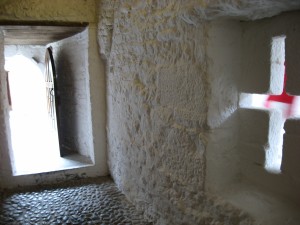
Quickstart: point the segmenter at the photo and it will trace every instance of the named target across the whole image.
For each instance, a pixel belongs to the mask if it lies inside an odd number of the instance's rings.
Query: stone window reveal
[[[4,36],[5,46],[5,55],[14,53],[24,54],[30,58],[34,58],[34,51],[39,49],[45,52],[47,47],[51,46],[53,50],[53,56],[58,75],[57,79],[58,83],[59,104],[56,108],[61,118],[58,128],[61,133],[60,138],[61,145],[60,150],[60,155],[64,156],[64,162],[60,164],[60,168],[56,167],[45,171],[36,171],[28,172],[28,174],[39,172],[46,172],[56,170],[76,168],[86,166],[93,165],[94,152],[92,146],[91,124],[89,102],[89,89],[88,54],[88,32],[86,28],[87,24],[72,24],[72,26],[51,26],[39,26],[33,25],[29,26],[11,25],[0,26]],[[27,174],[27,172],[20,172],[13,170],[13,174],[18,175]],[[12,155],[13,149],[10,149],[10,154],[13,168],[14,167]],[[28,163],[34,163],[34,158]]]
[[[270,71],[269,90],[263,94],[253,93],[255,94],[242,94],[242,101],[241,105],[244,107],[249,107],[255,109],[272,110],[269,123],[269,137],[268,137],[270,145],[266,152],[264,165],[265,169],[273,173],[280,173],[281,171],[282,154],[283,136],[285,132],[284,125],[286,119],[292,118],[296,118],[300,116],[300,103],[298,96],[290,95],[286,89],[286,83],[290,76],[286,72],[287,69],[285,65],[285,42],[286,36],[284,35],[272,37],[271,43],[270,62]]]

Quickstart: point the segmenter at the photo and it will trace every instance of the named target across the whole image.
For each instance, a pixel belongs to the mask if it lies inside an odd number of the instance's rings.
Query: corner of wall
[[[237,182],[239,178],[238,171],[238,151],[237,147],[238,121],[238,115],[237,111],[238,103],[238,87],[237,80],[241,70],[240,64],[241,58],[240,54],[241,50],[242,27],[239,21],[227,20],[211,22],[210,24],[208,45],[207,50],[209,59],[208,68],[211,90],[208,114],[208,123],[211,130],[206,155],[207,164],[206,167],[206,187],[207,191],[217,194],[224,191],[224,188],[228,186],[233,182]],[[224,174],[226,170],[226,175]]]

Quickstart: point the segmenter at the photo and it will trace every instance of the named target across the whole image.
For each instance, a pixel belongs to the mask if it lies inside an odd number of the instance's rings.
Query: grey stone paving
[[[9,191],[0,192],[0,225],[19,224],[48,224],[52,225],[57,224],[127,224],[135,224],[150,225],[152,223],[144,219],[142,212],[138,211],[131,203],[126,200],[125,196],[121,193],[110,179],[103,180],[93,180],[88,182],[73,184],[68,186],[48,187],[41,189],[22,191]]]

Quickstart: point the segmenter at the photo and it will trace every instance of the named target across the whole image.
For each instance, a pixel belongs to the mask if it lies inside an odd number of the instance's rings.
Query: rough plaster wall
[[[276,151],[282,149],[275,149],[278,145],[279,135],[281,135],[280,131],[283,125],[283,120],[281,117],[280,112],[275,110],[269,111],[268,110],[243,108],[239,110],[240,119],[239,142],[239,147],[241,154],[240,160],[241,162],[241,170],[243,178],[260,187],[263,187],[267,189],[269,193],[275,193],[279,195],[287,197],[290,201],[298,203],[300,202],[299,184],[295,183],[288,173],[272,173],[264,168],[267,167],[271,167],[265,163],[273,163],[265,160],[272,154],[276,154]],[[293,149],[283,147],[283,152],[292,152]],[[293,159],[289,158],[287,161]]]
[[[99,47],[97,40],[98,34],[98,30],[96,24],[90,24],[89,27],[88,56],[89,81],[90,97],[90,103],[92,119],[93,143],[93,147],[91,150],[90,155],[94,155],[94,159],[92,159],[95,163],[98,175],[107,175],[108,173],[107,161],[106,150],[107,140],[106,129],[106,86],[105,69],[105,65],[104,61],[100,57]]]
[[[210,132],[206,156],[207,163],[206,168],[206,190],[212,192],[224,192],[224,189],[232,183],[237,181],[239,176],[238,171],[239,163],[237,143],[238,137],[238,115],[237,111],[238,95],[237,83],[241,68],[241,45],[242,29],[240,21],[228,20],[215,21],[210,23],[210,27],[208,33],[208,45],[207,49],[208,61],[208,72],[211,89],[208,114],[208,124],[211,129]]]
[[[107,60],[108,98],[108,149],[110,170],[117,184],[135,204],[145,209],[147,215],[158,219],[158,224],[250,224],[254,222],[239,211],[211,196],[240,182],[240,173],[238,141],[237,107],[238,97],[237,81],[235,75],[239,76],[241,71],[241,33],[241,26],[236,22],[209,23],[202,20],[232,17],[245,20],[251,20],[275,15],[282,11],[299,8],[300,1],[192,1],[102,1],[100,17],[99,40],[102,56]],[[258,191],[250,192],[239,192],[240,185],[235,185],[232,190],[241,195],[232,197],[234,204],[240,207],[245,197],[249,203],[250,213],[261,219],[266,215],[271,216],[267,211],[268,200],[261,201],[265,196],[260,197]],[[251,202],[262,206],[256,211]],[[285,206],[271,209],[285,211]],[[267,222],[272,225],[277,217]]]
[[[289,77],[287,80],[287,93],[296,93],[298,81],[297,56],[299,51],[297,45],[299,37],[299,26],[300,16],[299,11],[294,11],[296,12],[285,13],[276,17],[264,19],[257,21],[245,22],[243,26],[244,27],[243,38],[243,61],[242,72],[240,78],[239,88],[241,92],[252,93],[269,93],[280,94],[282,91],[282,87],[284,71],[284,62],[286,62],[286,71]],[[285,40],[276,44],[271,40],[276,37],[286,37]],[[276,58],[271,54],[276,48],[277,58]],[[285,42],[285,50],[283,47]]]
[[[31,58],[35,60],[38,63],[44,63],[45,59],[45,51],[46,47],[44,46],[23,45],[5,45],[5,57],[13,57],[14,55],[21,54],[26,57],[31,59]]]
[[[289,21],[288,24],[289,29],[286,30],[287,37],[286,40],[286,63],[287,61],[286,68],[286,73],[289,74],[289,79],[287,79],[286,86],[287,93],[291,94],[292,95],[300,95],[300,87],[299,89],[300,81],[300,68],[299,64],[300,58],[300,41],[299,43],[300,35],[300,13],[298,10],[298,14],[295,14],[294,17],[288,18],[286,19]]]
[[[190,0],[188,1],[178,0],[182,3],[181,8],[185,8],[188,12],[182,11],[185,15],[188,22],[190,18],[195,16],[210,20],[212,19],[233,17],[239,19],[251,20],[273,16],[281,12],[300,8],[300,2],[297,0],[204,0],[200,1],[196,0]],[[12,18],[26,20],[35,20],[37,17],[43,20],[78,21],[95,21],[96,19],[97,0],[54,0],[50,1],[46,0],[1,0],[0,5],[0,19]],[[57,5],[61,6],[58,10]]]
[[[12,0],[6,1],[0,1],[0,20],[15,20],[38,21],[49,21],[80,22],[96,22],[97,9],[96,5],[98,1],[96,0],[50,0],[52,1],[44,0]]]
[[[240,77],[240,83],[239,87],[241,92],[254,93],[262,93],[271,94],[272,92],[270,87],[271,67],[271,57],[272,41],[272,37],[276,36],[280,34],[269,31],[269,26],[263,26],[259,27],[256,22],[249,22],[249,26],[245,25],[245,30],[243,33],[243,48],[244,56],[242,62],[243,63],[241,76]],[[284,73],[283,73],[278,76],[282,81]],[[256,81],[260,80],[260,82]]]
[[[203,189],[203,139],[200,135],[205,135],[202,130],[205,125],[207,105],[204,101],[206,91],[204,87],[205,75],[202,71],[205,66],[203,62],[203,55],[198,55],[192,49],[203,48],[203,34],[187,25],[167,9],[161,8],[168,3],[157,3],[157,8],[152,11],[146,2],[128,2],[121,5],[115,12],[114,33],[109,61],[108,88],[108,136],[111,149],[109,153],[109,166],[115,180],[122,190],[142,206],[148,202],[152,203],[154,212],[163,214],[169,210],[174,210],[173,204],[176,205],[177,211],[183,210],[179,205],[187,205],[190,198],[198,198],[197,190]],[[200,41],[189,40],[187,33],[195,32]],[[171,24],[167,29],[161,19]],[[192,183],[189,189],[184,191],[188,183]],[[175,4],[170,4],[170,8],[179,7]],[[197,160],[195,164],[188,163],[192,160]],[[179,37],[181,32],[187,35]],[[188,61],[193,62],[192,65],[187,65]],[[164,191],[168,195],[160,195]],[[190,169],[195,173],[189,174]],[[189,100],[195,104],[188,104]],[[169,191],[172,186],[177,187]],[[180,216],[179,212],[173,214]],[[179,217],[177,221],[184,219]]]
[[[12,173],[12,170],[10,166],[10,162],[9,151],[6,150],[8,150],[11,143],[7,137],[10,137],[10,132],[8,126],[8,102],[6,90],[7,90],[6,81],[6,74],[4,70],[5,59],[4,58],[4,41],[3,36],[1,30],[0,33],[0,144],[0,157],[1,161],[0,166],[0,171],[2,171],[2,173],[0,173],[0,181],[3,180],[3,175]],[[7,160],[2,160],[5,159]]]
[[[299,156],[300,154],[298,149],[299,145],[300,126],[300,122],[299,118],[291,118],[293,119],[288,119],[285,123],[284,127],[285,131],[284,138],[284,147],[282,163],[281,168],[284,174],[291,176],[293,182],[300,186],[300,178],[299,173],[300,175]]]
[[[222,124],[235,109],[237,104],[237,93],[234,87],[230,90],[223,89],[224,93],[234,97],[231,102],[223,105],[218,113],[214,114],[214,110],[218,105],[218,93],[213,97],[216,102],[209,107],[208,102],[211,91],[210,82],[214,83],[214,91],[219,88],[226,79],[208,76],[208,59],[206,53],[209,24],[195,19],[196,24],[189,24],[179,16],[183,5],[178,1],[145,1],[141,2],[129,1],[120,2],[102,1],[99,31],[101,52],[107,61],[108,130],[109,158],[109,166],[112,175],[117,184],[136,205],[143,208],[148,216],[158,219],[157,224],[252,224],[251,220],[246,215],[226,204],[204,193],[205,153],[210,130],[207,123],[208,111],[212,110],[210,117],[210,126],[215,128]]]
[[[90,156],[89,151],[92,147],[91,117],[90,113],[89,88],[88,53],[88,30],[85,31],[66,39],[48,45],[53,47],[53,55],[55,62],[57,77],[57,82],[58,86],[57,88],[59,99],[58,116],[59,114],[60,140],[60,144],[63,151],[72,152],[77,152],[85,156]]]
[[[200,4],[192,4],[192,10],[189,12],[194,11],[191,15],[196,15],[208,20],[218,19],[231,18],[242,20],[255,20],[268,17],[271,17],[285,11],[294,10],[300,8],[300,2],[297,0],[205,0]],[[193,3],[194,1],[188,1]]]
[[[294,179],[290,172],[283,171],[280,174],[277,170],[276,173],[266,170],[266,158],[273,154],[280,149],[276,149],[276,142],[281,134],[280,130],[282,127],[282,119],[278,111],[271,111],[259,109],[250,109],[245,108],[237,110],[240,119],[239,124],[239,141],[238,145],[240,168],[239,166],[240,176],[240,182],[232,183],[221,195],[231,203],[236,206],[244,210],[256,219],[259,224],[281,225],[286,224],[296,225],[300,223],[299,206],[300,198],[299,185]],[[283,152],[292,152],[297,148],[292,148],[297,146],[294,138],[293,144],[289,143],[288,146],[284,146]],[[293,159],[288,156],[285,159],[285,163],[293,161],[297,154],[293,156]],[[290,163],[291,168],[298,168],[291,166],[294,163]],[[292,173],[296,174],[295,169]]]
[[[99,15],[99,20],[98,31],[100,35],[97,36],[99,45],[101,46],[100,49],[101,56],[106,60],[110,58],[111,47],[112,43],[113,28],[114,20],[114,14],[117,7],[117,4],[113,1],[101,1],[101,12]]]
[[[1,122],[0,141],[1,158],[0,187],[10,187],[20,185],[31,185],[58,182],[65,180],[86,177],[100,176],[109,174],[106,162],[106,141],[105,122],[106,120],[105,87],[104,66],[98,52],[97,36],[96,29],[98,5],[99,0],[78,0],[74,1],[66,0],[51,1],[39,0],[41,1],[33,0],[17,1],[0,1],[0,20],[19,21],[26,23],[26,21],[34,21],[89,22],[88,60],[88,64],[90,80],[90,94],[89,98],[92,116],[93,148],[95,151],[94,166],[78,169],[25,176],[12,176],[8,153],[10,148],[6,140],[10,140],[9,131],[5,125],[8,124],[8,116],[4,114],[5,123]],[[5,100],[5,95],[1,100],[1,106],[3,110]],[[4,75],[1,72],[2,80]]]

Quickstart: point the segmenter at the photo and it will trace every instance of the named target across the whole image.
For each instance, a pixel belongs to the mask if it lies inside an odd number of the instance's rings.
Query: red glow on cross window
[[[269,95],[264,104],[266,108],[272,108],[272,103],[281,103],[285,104],[285,106],[286,110],[284,110],[283,115],[285,118],[291,117],[293,113],[293,109],[295,101],[295,96],[291,96],[286,93],[286,84],[287,76],[285,71],[284,78],[283,90],[282,94],[278,95]]]

